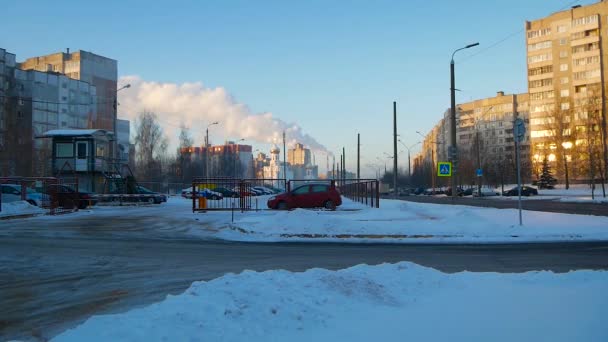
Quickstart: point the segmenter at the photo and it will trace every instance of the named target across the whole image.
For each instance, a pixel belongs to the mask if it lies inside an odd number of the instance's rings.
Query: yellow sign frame
[[[437,176],[442,177],[451,177],[452,175],[452,163],[450,162],[438,162],[437,167]],[[443,166],[447,166],[449,170],[449,172],[447,173],[442,173],[442,168]]]

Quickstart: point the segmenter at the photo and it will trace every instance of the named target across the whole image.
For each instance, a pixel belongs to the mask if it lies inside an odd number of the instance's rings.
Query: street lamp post
[[[451,100],[451,112],[450,116],[451,130],[450,141],[451,145],[450,149],[450,153],[453,165],[451,181],[452,191],[452,198],[455,199],[458,197],[458,193],[456,190],[456,182],[457,166],[456,168],[458,157],[457,153],[456,140],[456,118],[455,95],[455,81],[454,60],[454,56],[458,51],[470,48],[479,45],[479,43],[474,43],[465,46],[456,50],[452,53],[450,65],[450,78],[451,84],[450,88]]]
[[[206,129],[205,142],[205,174],[206,178],[209,178],[208,166],[209,148],[209,127],[214,125],[218,125],[220,123],[216,121],[209,124]]]
[[[405,145],[401,139],[397,140],[407,149],[408,153],[408,178],[411,178],[411,160],[410,156],[411,152],[410,150],[417,145],[422,143],[420,141],[414,144],[409,147]]]
[[[124,89],[130,88],[132,86],[129,84],[127,84],[116,90],[116,94],[114,100],[114,112],[113,129],[114,135],[113,154],[113,158],[115,161],[119,159],[118,150],[118,146],[117,119],[118,121],[117,114],[117,108],[118,104],[117,100],[118,92]]]
[[[565,151],[564,152],[563,158],[564,162],[565,172],[566,190],[570,189],[569,188],[569,175],[568,171],[567,158],[566,151],[568,151],[572,146],[572,142],[563,142],[562,145]]]

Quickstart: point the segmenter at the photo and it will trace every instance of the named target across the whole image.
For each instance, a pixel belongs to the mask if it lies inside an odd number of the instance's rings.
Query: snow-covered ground
[[[277,211],[249,212],[236,215],[234,223],[227,222],[215,236],[230,240],[247,241],[327,241],[354,242],[394,242],[413,243],[458,242],[525,242],[591,240],[608,240],[608,217],[563,214],[528,211],[523,212],[524,226],[518,226],[518,211],[514,209],[501,209],[417,203],[394,200],[382,199],[380,209],[372,208],[344,199],[344,205],[335,211],[297,209],[292,211]]]
[[[16,202],[1,203],[0,218],[6,218],[23,216],[34,215],[40,215],[45,213],[45,210],[38,207],[32,205],[25,201],[14,201]]]
[[[281,270],[261,272],[246,271],[237,275],[231,274],[206,282],[196,282],[182,294],[168,297],[162,302],[120,314],[94,316],[84,323],[55,337],[52,342],[110,341],[379,341],[608,341],[606,318],[608,314],[608,271],[579,271],[562,274],[547,272],[531,272],[520,274],[476,273],[465,272],[448,274],[407,262],[374,266],[361,265],[338,271],[312,269],[300,274]]]

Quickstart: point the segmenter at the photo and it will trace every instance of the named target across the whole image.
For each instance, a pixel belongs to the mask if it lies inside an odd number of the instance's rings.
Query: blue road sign
[[[481,169],[476,169],[476,174],[478,177],[482,177],[483,175],[483,170]]]
[[[452,163],[450,162],[439,162],[438,165],[438,176],[446,177],[447,176],[451,176],[452,174]]]

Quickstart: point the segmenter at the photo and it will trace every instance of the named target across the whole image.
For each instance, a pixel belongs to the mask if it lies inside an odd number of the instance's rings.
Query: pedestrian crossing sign
[[[452,163],[450,162],[439,162],[438,165],[438,176],[449,177],[447,176],[452,176]]]

